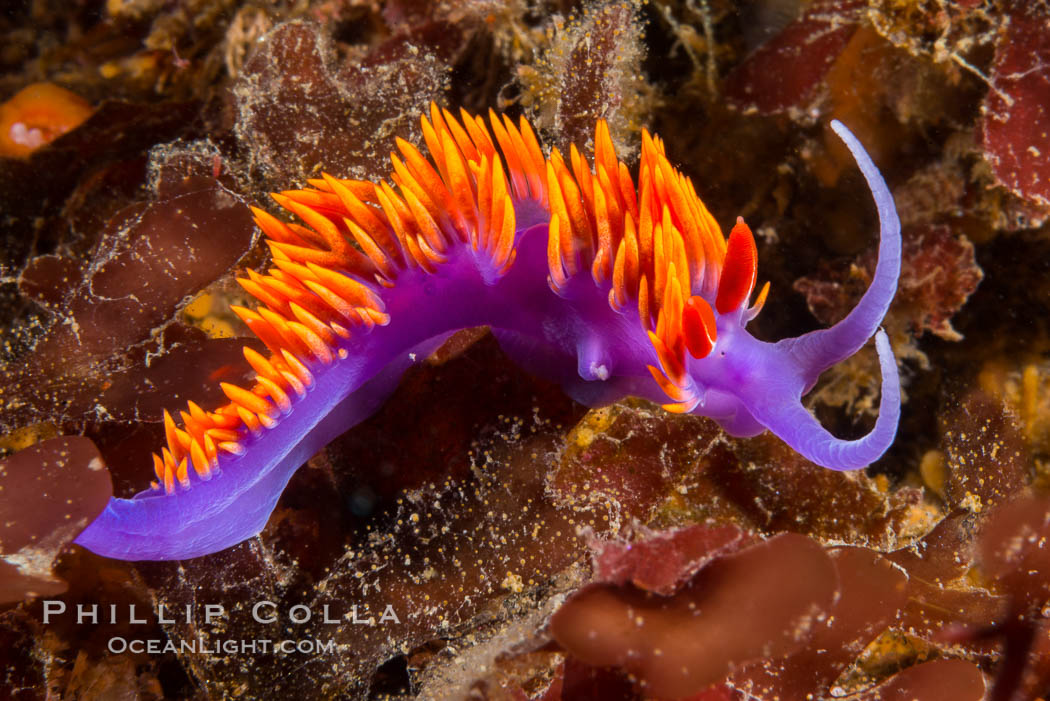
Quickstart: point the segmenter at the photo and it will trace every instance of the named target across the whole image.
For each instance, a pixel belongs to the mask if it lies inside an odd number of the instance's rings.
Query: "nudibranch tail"
[[[220,448],[208,479],[187,470],[184,457],[173,474],[166,474],[161,485],[129,499],[112,498],[102,513],[74,541],[98,554],[118,559],[137,560],[187,559],[217,552],[257,535],[263,529],[290,477],[302,464],[345,429],[369,417],[391,393],[410,362],[408,356],[386,368],[353,393],[327,410],[327,418],[315,423],[313,413],[330,399],[314,391],[297,405],[293,413],[269,429],[254,421],[247,437],[239,430],[240,443]],[[433,342],[416,349],[424,355],[434,349]],[[163,448],[164,460],[169,456],[169,448]]]
[[[830,467],[856,467],[883,451],[895,430],[899,397],[895,366],[884,337],[878,339],[883,371],[883,412],[872,435],[856,443],[835,442],[798,403],[813,369],[867,340],[892,296],[900,250],[885,214],[877,279],[857,310],[821,341],[813,335],[779,345],[757,342],[744,329],[767,300],[768,282],[751,302],[757,278],[757,250],[751,232],[741,218],[726,239],[687,176],[670,165],[662,140],[643,131],[637,182],[618,158],[606,122],[596,123],[592,164],[573,146],[567,159],[555,148],[546,159],[531,125],[489,112],[488,120],[432,106],[420,123],[429,156],[398,138],[388,182],[374,183],[322,175],[303,189],[273,194],[274,201],[302,223],[284,222],[260,209],[252,209],[270,248],[273,266],[263,274],[251,270],[238,282],[260,305],[233,309],[267,348],[268,355],[246,348],[245,359],[257,376],[250,386],[221,385],[229,403],[209,411],[192,402],[177,417],[164,413],[165,446],[154,457],[154,487],[129,499],[115,499],[76,541],[102,555],[127,559],[181,559],[215,552],[259,533],[293,472],[325,443],[374,412],[405,370],[458,329],[488,324],[508,354],[532,371],[559,381],[574,398],[592,405],[606,404],[629,394],[665,401],[667,410],[708,415],[734,435],[754,435],[768,426],[806,456]],[[842,127],[836,127],[858,159],[884,215],[893,204],[872,163]]]

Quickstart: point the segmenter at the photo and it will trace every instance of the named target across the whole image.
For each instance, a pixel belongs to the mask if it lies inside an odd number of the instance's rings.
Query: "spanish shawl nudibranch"
[[[833,327],[774,343],[759,342],[744,329],[766,301],[768,282],[749,306],[756,279],[757,253],[751,232],[740,218],[726,240],[688,178],[670,165],[660,139],[643,131],[638,185],[615,153],[606,122],[596,123],[594,169],[573,146],[567,163],[557,148],[545,159],[530,124],[489,113],[489,124],[461,110],[461,120],[433,105],[421,128],[432,159],[399,138],[389,185],[325,177],[309,181],[311,188],[272,196],[304,224],[285,223],[257,208],[255,219],[268,238],[274,266],[266,276],[249,271],[241,285],[262,303],[258,310],[234,310],[270,350],[269,358],[246,347],[243,354],[258,376],[251,389],[222,384],[229,403],[209,412],[190,401],[180,426],[165,412],[167,445],[153,458],[157,482],[131,499],[114,499],[75,542],[101,555],[130,560],[184,559],[219,551],[260,533],[292,473],[335,436],[369,416],[393,390],[402,372],[460,328],[489,325],[505,352],[529,370],[560,382],[572,397],[592,407],[633,395],[664,402],[665,410],[709,416],[734,436],[753,436],[768,428],[803,456],[833,470],[861,469],[879,457],[894,439],[900,410],[899,379],[887,336],[878,327],[895,293],[901,258],[899,220],[885,182],[857,139],[838,121],[831,125],[853,154],[874,196],[882,228],[875,278],[855,310]],[[799,402],[825,369],[855,353],[874,333],[882,374],[880,414],[870,434],[852,441],[834,438]]]

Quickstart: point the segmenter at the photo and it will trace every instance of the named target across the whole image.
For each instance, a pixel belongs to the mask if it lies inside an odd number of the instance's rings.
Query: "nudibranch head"
[[[179,417],[163,414],[167,444],[153,457],[154,487],[129,500],[116,498],[76,541],[102,554],[129,559],[178,559],[215,552],[259,533],[291,474],[326,442],[375,411],[406,368],[460,328],[488,325],[512,359],[559,382],[579,400],[598,406],[632,394],[663,401],[668,410],[711,416],[733,435],[752,435],[768,427],[807,458],[836,470],[863,467],[882,454],[893,439],[900,407],[896,368],[884,333],[876,337],[884,377],[880,417],[872,433],[857,441],[839,441],[820,426],[799,401],[823,369],[857,351],[875,332],[894,293],[900,261],[899,224],[886,186],[863,150],[843,126],[835,124],[872,188],[883,226],[875,280],[857,308],[835,327],[773,344],[757,341],[744,328],[766,302],[768,282],[756,296],[757,254],[752,233],[739,219],[726,239],[688,178],[669,163],[661,140],[644,132],[637,181],[617,157],[606,123],[596,123],[593,166],[572,146],[567,161],[556,148],[546,157],[531,126],[489,113],[489,122],[461,111],[459,119],[434,105],[420,123],[430,158],[399,138],[389,182],[374,183],[322,175],[306,189],[276,193],[273,200],[303,223],[285,222],[259,208],[252,211],[271,248],[273,267],[264,274],[250,271],[239,282],[261,305],[233,309],[268,349],[268,356],[246,347],[244,357],[257,376],[249,387],[221,384],[229,403],[209,411],[190,401]]]
[[[894,438],[899,417],[900,393],[897,366],[884,331],[876,331],[896,292],[901,253],[900,227],[893,201],[883,179],[862,146],[840,122],[831,124],[854,156],[873,194],[881,223],[879,256],[873,282],[856,308],[836,326],[770,345],[757,341],[743,329],[765,304],[769,285],[764,286],[753,305],[748,306],[756,280],[757,252],[752,234],[742,218],[738,218],[716,270],[718,285],[715,291],[693,285],[691,297],[687,286],[667,289],[655,330],[648,333],[661,364],[648,369],[672,402],[663,407],[672,412],[695,412],[715,419],[732,435],[747,436],[769,429],[810,460],[832,469],[855,469],[867,466],[884,453]],[[843,441],[829,434],[799,402],[824,370],[855,353],[874,334],[883,378],[879,418],[871,434],[854,441]]]

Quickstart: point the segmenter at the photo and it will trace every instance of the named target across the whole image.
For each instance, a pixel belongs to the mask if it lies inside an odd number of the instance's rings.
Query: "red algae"
[[[973,664],[964,660],[938,660],[911,667],[895,675],[874,689],[867,691],[856,696],[857,701],[914,701],[918,699],[922,701],[980,701],[984,698],[985,686],[984,678],[979,668]]]
[[[948,462],[949,475],[946,484],[946,498],[952,506],[979,513],[996,504],[1012,500],[1028,483],[1027,466],[1029,460],[1020,422],[1010,409],[999,400],[976,388],[962,398],[957,407],[950,407],[942,413],[941,423]]]
[[[965,574],[974,561],[974,543],[972,538],[973,516],[963,512],[956,512],[940,521],[933,529],[907,547],[895,551],[887,555],[887,559],[897,564],[907,572],[909,577],[938,586],[943,586]]]
[[[194,175],[158,192],[156,202],[123,210],[111,221],[83,282],[85,293],[75,295],[66,311],[72,322],[62,325],[36,349],[35,361],[43,366],[67,359],[74,348],[81,362],[109,353],[147,335],[151,329],[173,315],[176,304],[234,264],[252,243],[255,235],[250,226],[250,214],[239,198],[213,179]],[[226,234],[221,241],[209,233],[220,227]]]
[[[595,668],[578,661],[574,658],[569,658],[558,670],[556,678],[540,699],[540,701],[600,701],[604,699],[622,699],[626,701],[642,700],[644,697],[625,676],[610,668]]]
[[[977,264],[973,244],[963,235],[956,235],[946,226],[934,225],[904,230],[901,274],[897,295],[888,314],[886,324],[918,337],[928,331],[945,340],[958,341],[963,338],[952,326],[951,321],[978,287],[985,274]],[[836,271],[819,276],[798,278],[793,285],[795,290],[805,295],[811,312],[824,324],[832,324],[843,318],[850,308],[850,300],[858,300],[870,282],[876,259],[875,251],[866,251],[848,270],[836,265]]]
[[[1044,206],[1050,206],[1050,81],[1050,35],[1046,30],[1050,10],[1035,3],[1009,2],[1008,17],[997,45],[991,76],[991,87],[986,97],[981,124],[982,148],[997,178],[1015,194]]]
[[[591,585],[576,593],[551,619],[551,631],[558,642],[580,659],[594,666],[618,665],[635,674],[648,694],[674,698],[696,693],[721,680],[734,666],[758,658],[781,656],[802,646],[819,617],[830,610],[835,592],[835,576],[833,562],[813,540],[794,534],[784,534],[712,561],[672,597],[659,597],[628,586]]]
[[[984,572],[1014,597],[1014,605],[1044,616],[1042,609],[1050,599],[1050,498],[1039,498],[1022,498],[998,507],[988,518],[983,527],[980,543],[980,561]]]
[[[816,624],[804,648],[790,654],[782,660],[768,660],[752,663],[729,675],[734,687],[760,698],[802,699],[828,690],[867,645],[888,627],[895,624],[906,599],[908,576],[877,553],[863,548],[849,547],[832,549],[830,554],[837,573],[838,594],[827,615]]]
[[[133,366],[128,370],[114,372],[98,399],[99,405],[106,407],[107,418],[117,421],[158,421],[164,410],[175,402],[184,403],[188,400],[210,404],[220,404],[225,396],[215,387],[220,382],[241,382],[252,375],[243,365],[243,349],[246,345],[261,353],[264,346],[257,341],[239,338],[206,338],[195,329],[176,327],[165,332],[163,345],[149,350],[135,350],[128,357]]]
[[[703,477],[722,501],[731,502],[743,515],[745,520],[739,521],[765,533],[790,532],[802,533],[827,542],[856,545],[878,549],[891,548],[908,528],[913,509],[920,496],[914,489],[902,488],[890,493],[883,492],[879,481],[859,472],[840,472],[823,469],[801,458],[773,436],[765,435],[750,440],[734,442],[731,462],[711,461],[712,470]],[[690,490],[687,503],[699,513],[704,513],[703,492]]]
[[[629,583],[642,590],[664,595],[671,595],[683,582],[716,558],[737,550],[752,539],[741,530],[731,525],[716,527],[696,525],[685,528],[641,534],[637,542],[599,541],[592,543],[593,557],[593,577],[595,581],[609,584],[622,585]]]
[[[267,35],[248,61],[234,90],[238,112],[237,133],[250,152],[251,163],[284,187],[320,175],[320,168],[345,177],[366,177],[372,171],[386,168],[393,135],[408,137],[419,132],[417,114],[425,113],[428,102],[439,99],[446,80],[447,66],[436,52],[414,50],[413,36],[398,36],[371,50],[372,62],[341,62],[318,27],[297,21],[279,26]]]
[[[777,113],[794,108],[804,112],[815,98],[824,78],[859,26],[859,16],[864,3],[856,0],[818,0],[809,5],[802,17],[794,21],[734,68],[726,80],[726,95],[733,104],[742,109],[770,113]]]
[[[79,127],[24,159],[6,159],[0,169],[0,197],[5,215],[3,244],[0,248],[0,264],[12,271],[20,270],[36,255],[58,254],[82,260],[91,254],[106,222],[117,212],[142,198],[149,149],[159,142],[177,138],[193,120],[200,106],[195,103],[138,104],[113,100],[103,102],[92,116]]]
[[[909,573],[907,592],[908,597],[897,626],[901,631],[917,639],[933,643],[951,642],[944,635],[955,626],[982,628],[995,625],[1004,619],[1006,602],[1004,598],[975,584],[964,575],[951,576],[944,570],[939,570],[930,581]],[[973,639],[967,649],[973,652],[990,653],[994,648],[991,644]],[[964,559],[969,565],[974,561]]]
[[[40,691],[47,687],[48,679],[41,642],[42,627],[31,615],[24,611],[13,609],[0,614],[0,657],[6,664],[5,672],[0,687],[7,693],[7,697],[15,701],[35,701],[44,697]]]
[[[524,89],[523,102],[536,116],[535,125],[554,134],[553,143],[567,158],[573,145],[589,158],[593,155],[593,125],[599,119],[606,119],[619,154],[629,154],[635,150],[636,139],[627,134],[637,129],[635,115],[644,103],[645,86],[638,75],[645,51],[641,41],[642,29],[636,4],[629,2],[616,1],[585,5],[580,17],[570,17],[568,21],[556,19],[551,35],[552,45],[535,64],[517,68]]]
[[[90,260],[78,263],[54,254],[37,259],[24,269],[18,283],[27,294],[45,303],[53,317],[25,363],[10,369],[12,380],[23,389],[19,404],[7,403],[2,422],[9,423],[16,418],[47,414],[54,405],[54,392],[64,392],[63,404],[70,415],[114,415],[98,397],[105,389],[118,383],[122,369],[128,368],[127,349],[159,337],[157,332],[171,322],[183,300],[226,272],[247,253],[255,240],[249,211],[238,196],[212,177],[186,174],[172,182],[160,179],[157,201],[127,207],[110,220]],[[213,236],[215,229],[225,231],[225,237]]]
[[[1050,498],[1023,495],[994,509],[983,522],[978,540],[977,565],[992,587],[1003,594],[1003,607],[997,620],[975,625],[952,624],[941,633],[942,640],[971,645],[990,644],[1001,645],[1001,657],[989,698],[993,701],[1008,701],[1019,698],[1034,698],[1050,686],[1050,666],[1046,654],[1050,646],[1050,625],[1047,621],[1047,607],[1050,600]]]
[[[82,271],[80,265],[73,259],[59,255],[52,254],[38,256],[30,260],[23,270],[19,280],[19,292],[49,310],[60,310],[68,304],[71,293],[82,281]]]
[[[89,439],[74,436],[57,438],[41,442],[0,461],[0,511],[4,516],[0,526],[0,603],[22,600],[27,597],[53,596],[66,590],[67,584],[52,572],[52,565],[61,550],[67,547],[83,528],[100,513],[113,493],[110,477],[96,447]]]
[[[568,435],[558,468],[550,480],[553,491],[565,504],[614,503],[626,519],[635,519],[644,524],[678,525],[683,518],[686,523],[701,523],[709,519],[764,533],[788,530],[830,540],[874,547],[890,547],[918,493],[905,489],[888,496],[865,474],[829,471],[809,463],[772,436],[761,436],[745,441],[723,441],[711,424],[691,416],[669,418],[641,402],[629,402],[606,409],[594,410]]]
[[[655,511],[684,476],[696,468],[696,458],[707,453],[718,432],[710,423],[690,417],[678,422],[668,422],[649,406],[638,403],[615,406],[590,412],[567,437],[558,470],[551,478],[551,490],[566,504],[607,501],[617,504],[629,518],[636,518],[645,524],[652,519]]]

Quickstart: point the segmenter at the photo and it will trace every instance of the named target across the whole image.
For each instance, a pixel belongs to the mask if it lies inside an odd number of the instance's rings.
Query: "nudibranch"
[[[461,111],[460,118],[434,105],[421,122],[429,157],[399,138],[389,180],[378,184],[323,175],[307,188],[272,196],[302,223],[285,222],[258,208],[253,212],[271,250],[273,267],[265,275],[250,271],[239,283],[262,304],[234,310],[270,351],[267,356],[246,347],[243,356],[257,375],[251,386],[221,385],[230,402],[209,411],[190,401],[180,421],[164,413],[167,445],[152,457],[157,481],[131,499],[114,499],[75,542],[101,555],[130,560],[186,559],[219,551],[260,533],[292,473],[327,442],[376,410],[411,364],[425,357],[457,329],[488,325],[507,354],[528,370],[559,382],[578,402],[599,407],[631,394],[661,402],[667,410],[711,417],[733,436],[754,436],[767,428],[809,460],[835,470],[861,469],[879,457],[894,440],[900,409],[899,375],[887,337],[878,327],[896,291],[901,249],[898,217],[884,180],[859,142],[840,122],[831,125],[852,153],[873,194],[881,225],[878,260],[872,283],[857,307],[833,327],[774,343],[758,341],[744,329],[766,301],[768,282],[754,298],[758,255],[752,233],[739,218],[726,239],[689,179],[669,163],[662,140],[643,131],[637,182],[617,156],[605,121],[595,127],[593,165],[573,146],[567,159],[554,148],[546,158],[531,126],[490,112],[488,121]],[[800,402],[825,369],[853,354],[874,335],[882,374],[880,413],[871,433],[853,441],[831,435]]]

